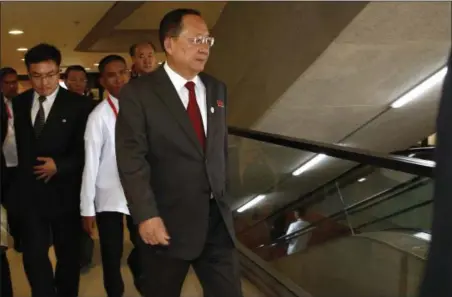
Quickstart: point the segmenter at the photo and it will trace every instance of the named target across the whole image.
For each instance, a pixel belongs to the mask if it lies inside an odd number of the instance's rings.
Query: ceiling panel
[[[338,141],[386,109],[391,102],[445,64],[450,47],[450,20],[450,2],[372,2],[361,12],[311,66],[292,85],[267,112],[254,127],[259,130],[333,143]],[[397,133],[407,136],[404,140],[396,143],[403,148],[412,144],[405,141],[419,140],[425,136],[426,131],[431,131],[435,107],[437,103],[437,93],[430,93],[413,103],[410,108],[402,108],[395,113],[372,124],[370,130],[363,130],[363,134],[371,134],[367,138],[362,136],[352,139],[351,143],[357,146],[374,149],[370,144],[380,141],[379,149],[386,151],[394,149],[395,145],[389,144],[392,139],[387,137],[389,128],[398,122],[410,119],[406,124],[398,125]],[[425,101],[430,102],[428,107],[417,107],[427,112],[413,114],[413,108]],[[420,129],[416,126],[427,122],[427,128]],[[387,123],[386,127],[377,128],[383,123]]]
[[[80,53],[73,50],[77,44],[109,9],[115,3],[111,1],[101,2],[81,2],[77,1],[53,2],[3,2],[1,13],[1,65],[15,67],[20,73],[25,73],[25,69],[24,64],[21,60],[24,54],[15,50],[20,47],[30,48],[41,42],[47,42],[55,45],[62,51],[63,57],[62,65],[79,64],[97,71],[93,65],[108,53]],[[20,29],[26,32],[22,35],[13,36],[7,33],[12,29]]]
[[[209,27],[212,29],[222,12],[223,9],[227,2],[225,1],[217,1],[195,2],[186,1],[178,2],[168,2],[150,1],[145,4],[118,25],[117,24],[116,29],[141,29],[154,30],[158,29],[160,21],[166,13],[173,9],[175,9],[183,7],[196,9],[200,11]]]

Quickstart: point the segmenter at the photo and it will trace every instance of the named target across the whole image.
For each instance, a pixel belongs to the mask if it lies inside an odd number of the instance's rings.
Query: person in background
[[[304,250],[307,246],[310,237],[309,234],[304,234],[289,240],[287,251],[287,256],[297,252]],[[305,221],[301,218],[307,213],[304,209],[300,209],[293,212],[295,220],[290,224],[288,229],[285,235],[289,235],[298,231],[310,225],[309,221]]]
[[[83,225],[86,232],[92,234],[95,220],[97,221],[101,250],[104,281],[104,287],[109,297],[119,297],[124,295],[124,284],[121,274],[121,263],[124,241],[124,216],[126,216],[131,241],[135,244],[138,234],[129,212],[126,199],[119,179],[116,160],[115,139],[115,128],[118,109],[118,99],[120,90],[128,82],[129,76],[125,61],[122,57],[115,55],[108,55],[99,62],[100,83],[108,92],[107,98],[100,103],[89,116],[85,134],[85,164],[83,175],[81,193],[81,214],[83,218]],[[137,251],[134,247],[128,258],[128,263],[133,274],[136,288],[140,291],[139,279],[140,275],[140,265]]]
[[[451,215],[452,205],[452,132],[452,52],[451,50],[447,64],[448,70],[443,85],[436,125],[437,125],[437,144],[435,154],[436,167],[435,170],[435,184],[433,200],[433,222],[431,230],[432,234],[428,257],[419,296],[426,297],[452,296],[452,237],[450,233],[452,225],[452,217]]]
[[[205,296],[226,297],[242,297],[239,267],[235,246],[235,236],[231,210],[227,202],[227,166],[228,134],[226,120],[227,94],[225,84],[202,72],[214,42],[205,22],[198,11],[190,9],[177,9],[166,14],[160,23],[159,33],[161,45],[165,50],[167,62],[152,73],[130,82],[121,91],[119,103],[120,107],[116,127],[116,149],[119,174],[134,222],[139,226],[140,241],[139,245],[144,277],[144,292],[146,297],[179,297],[189,267],[193,267],[202,285]]]
[[[6,125],[2,127],[6,129],[5,139],[2,143],[2,150],[5,163],[1,174],[2,187],[1,192],[3,202],[7,199],[14,199],[14,196],[9,195],[10,188],[16,176],[18,163],[16,141],[14,125],[14,116],[13,112],[12,99],[18,95],[18,75],[15,69],[8,67],[0,69],[0,96],[4,102],[3,108],[7,118]],[[14,240],[14,249],[20,253],[21,249],[20,229],[19,223],[16,217],[9,213],[9,220],[8,220],[10,233]]]
[[[0,259],[1,263],[0,276],[0,292],[2,297],[12,297],[13,293],[9,263],[6,253],[8,246],[8,227],[7,214],[4,208],[3,204],[3,200],[5,197],[4,193],[2,192],[1,203],[0,207],[1,209],[0,218],[1,222],[0,227]],[[0,106],[1,106],[0,112],[1,116],[1,135],[2,145],[4,144],[8,131],[8,118],[7,103],[3,101]],[[2,149],[0,161],[1,162],[2,182],[2,191],[3,191],[4,187],[3,176],[6,169],[6,164],[4,156],[3,147]]]
[[[64,75],[64,81],[66,86],[68,90],[76,93],[80,95],[84,95],[87,88],[88,80],[87,73],[83,66],[77,65],[71,65],[66,68]],[[81,272],[85,273],[89,271],[92,266],[92,262],[94,247],[94,241],[90,235],[86,232],[82,232],[81,237],[81,241],[80,246],[81,250],[80,263]],[[95,106],[93,102],[93,109]]]
[[[48,44],[38,44],[25,53],[25,63],[32,88],[13,99],[14,124],[16,135],[18,162],[18,172],[11,189],[15,199],[8,200],[8,210],[19,216],[20,220],[24,269],[30,285],[32,297],[78,297],[80,266],[79,262],[81,225],[80,216],[80,189],[84,160],[84,134],[87,118],[91,109],[91,104],[87,98],[67,90],[59,86],[61,53],[56,47]],[[49,239],[51,234],[57,261],[55,274],[49,258]]]
[[[138,77],[144,74],[152,72],[156,67],[155,46],[150,42],[144,42],[132,45],[129,50],[130,57],[132,58],[132,78]]]
[[[87,86],[88,82],[87,73],[85,69],[82,66],[78,65],[72,65],[68,67],[67,67],[64,74],[64,79],[65,84],[67,87],[67,89],[80,95],[85,95],[85,93]]]

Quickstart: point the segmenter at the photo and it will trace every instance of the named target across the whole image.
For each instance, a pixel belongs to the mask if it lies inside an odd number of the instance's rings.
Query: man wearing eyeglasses
[[[235,239],[231,212],[227,202],[227,159],[226,88],[225,84],[202,72],[209,57],[210,49],[214,43],[206,24],[198,11],[190,9],[178,9],[167,13],[161,22],[159,30],[160,42],[166,53],[167,61],[164,66],[149,74],[132,81],[121,90],[119,103],[120,108],[116,126],[116,148],[119,173],[132,216],[139,229],[140,240],[139,245],[144,277],[144,292],[146,297],[179,297],[189,266],[193,267],[202,285],[205,296],[226,297],[242,297],[238,263],[234,245]]]
[[[31,287],[32,297],[78,297],[80,269],[79,264],[81,224],[79,207],[80,203],[79,193],[84,160],[84,141],[83,137],[87,118],[92,106],[87,98],[59,87],[61,53],[56,47],[46,44],[39,44],[28,51],[24,57],[32,88],[13,99],[14,119],[19,165],[17,175],[12,190],[16,197],[7,208],[20,217],[24,268]],[[50,234],[52,236],[57,262],[55,276],[48,255]]]

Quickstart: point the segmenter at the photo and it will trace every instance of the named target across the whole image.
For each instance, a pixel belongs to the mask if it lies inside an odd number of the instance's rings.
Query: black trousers
[[[81,223],[79,214],[64,215],[51,217],[39,215],[39,213],[21,217],[21,231],[23,250],[23,261],[25,272],[31,287],[32,297],[77,297],[79,288],[80,270],[79,258],[80,254],[80,245]],[[55,275],[48,255],[49,247],[49,239],[52,234],[53,243],[57,261]]]
[[[182,287],[187,273],[191,264],[194,269],[202,285],[205,297],[242,297],[241,285],[238,260],[234,246],[216,203],[213,199],[210,204],[209,225],[207,240],[203,251],[199,258],[192,261],[173,258],[163,253],[155,253],[156,249],[151,248],[140,239],[140,250],[143,267],[145,297],[180,297]]]
[[[96,218],[99,234],[103,271],[104,286],[107,293],[108,297],[121,297],[124,293],[124,284],[120,269],[124,243],[124,214],[117,212],[101,212],[96,214]],[[136,250],[137,228],[133,223],[131,216],[126,216],[128,229],[130,234],[130,239],[134,245],[134,247],[128,257],[128,262],[133,275],[137,276],[141,275],[139,257],[138,251]]]
[[[80,266],[81,268],[89,266],[92,262],[93,255],[94,249],[94,241],[91,237],[86,231],[82,230],[80,240],[80,253],[81,251],[80,260]]]
[[[2,202],[4,202],[5,209],[7,210],[9,230],[10,235],[13,237],[14,241],[15,248],[20,249],[21,243],[19,219],[12,213],[8,211],[7,207],[8,203],[7,199],[14,199],[14,197],[9,195],[9,191],[12,184],[15,178],[17,170],[17,167],[10,167],[5,169],[5,172],[2,172],[2,178],[1,176],[2,183],[1,187],[2,191]]]
[[[13,296],[13,292],[11,279],[9,263],[6,254],[6,250],[4,251],[0,251],[1,255],[1,269],[0,273],[1,273],[0,284],[1,290],[0,288],[1,296],[2,297],[11,297]]]

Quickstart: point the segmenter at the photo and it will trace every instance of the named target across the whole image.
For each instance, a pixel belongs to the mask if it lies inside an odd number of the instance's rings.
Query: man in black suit
[[[1,264],[0,273],[0,292],[2,297],[12,297],[13,294],[9,262],[6,254],[7,246],[3,246],[0,243],[0,260]],[[3,151],[3,145],[7,135],[8,129],[8,114],[6,102],[2,101],[0,104],[1,128],[1,136],[2,150],[0,159],[1,171],[1,183],[2,195],[1,199],[3,205],[3,199],[5,198],[5,194],[4,190],[5,186],[4,179],[5,172],[7,169],[6,163]],[[1,231],[4,232],[4,230]]]
[[[452,117],[452,51],[448,61],[448,71],[444,81],[442,94],[437,121],[437,143],[435,155],[436,164],[432,234],[432,239],[424,278],[420,292],[420,297],[429,297],[452,296],[452,238],[451,234],[452,224],[451,214],[452,208],[452,188],[451,184],[452,178],[452,139],[451,135]]]
[[[33,297],[77,297],[80,273],[79,262],[79,255],[81,224],[79,213],[81,176],[84,162],[84,131],[91,104],[87,98],[59,87],[61,52],[52,45],[39,44],[28,51],[24,57],[32,88],[13,99],[17,147],[19,163],[17,177],[12,188],[15,198],[7,207],[19,216],[23,243],[23,264],[30,284]],[[57,262],[55,277],[48,255],[48,238],[52,235]]]
[[[14,199],[14,197],[8,195],[10,187],[16,175],[18,162],[17,155],[13,114],[12,109],[12,99],[18,95],[18,75],[15,69],[9,67],[5,67],[0,70],[0,98],[4,101],[3,112],[7,118],[7,123],[5,127],[2,127],[6,132],[4,141],[2,145],[3,156],[5,161],[1,176],[2,184],[1,194],[2,194],[1,200],[5,203],[7,198]],[[9,212],[8,219],[10,233],[14,239],[14,246],[17,251],[21,252],[21,245],[20,234],[17,221],[13,215]]]
[[[159,29],[160,40],[167,57],[167,63],[152,73],[132,81],[122,89],[119,101],[120,108],[116,126],[116,146],[119,173],[133,219],[139,225],[140,243],[144,277],[145,297],[178,297],[190,265],[192,265],[203,287],[205,296],[226,297],[242,297],[238,263],[234,244],[235,238],[231,211],[226,202],[227,162],[226,87],[223,83],[202,72],[214,40],[209,34],[207,26],[197,10],[178,9],[168,13],[162,20]]]

